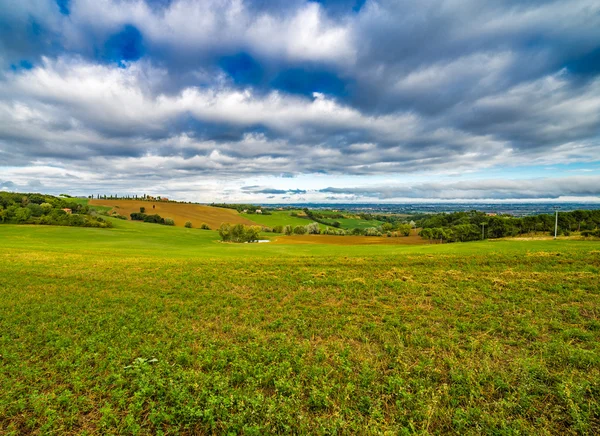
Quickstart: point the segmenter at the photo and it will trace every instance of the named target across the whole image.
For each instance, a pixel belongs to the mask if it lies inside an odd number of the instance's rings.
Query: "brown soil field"
[[[356,236],[313,235],[294,235],[292,236],[284,236],[278,237],[271,243],[278,244],[316,244],[339,245],[412,245],[425,244],[430,243],[419,236],[413,235],[406,237],[378,237]]]
[[[90,200],[89,204],[93,206],[103,206],[112,207],[114,211],[130,219],[130,214],[134,212],[140,212],[140,207],[145,207],[145,214],[157,214],[164,218],[170,218],[174,220],[176,226],[183,227],[187,221],[191,221],[194,228],[199,228],[202,223],[208,224],[212,230],[216,229],[223,223],[254,225],[258,225],[257,224],[239,215],[237,211],[230,209],[221,208],[191,204],[167,202],[156,201],[124,200]]]

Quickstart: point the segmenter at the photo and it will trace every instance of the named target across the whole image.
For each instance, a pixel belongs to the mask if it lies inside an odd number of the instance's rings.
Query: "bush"
[[[278,225],[274,227],[273,228],[273,232],[276,233],[283,233],[283,227],[282,225]]]
[[[173,219],[169,218],[165,218],[164,220],[164,224],[170,226],[174,226],[175,224]]]
[[[284,231],[285,235],[292,235],[293,231],[292,227],[290,225],[286,225],[284,228]]]
[[[155,215],[148,215],[144,218],[144,222],[153,223],[164,224],[165,222],[164,218],[157,214],[153,214]]]
[[[366,236],[381,236],[381,234],[378,229],[374,227],[370,227],[370,228],[365,229],[364,234]]]
[[[260,226],[248,226],[241,224],[233,225],[229,223],[222,223],[218,230],[223,242],[232,242],[237,243],[252,242],[259,239],[261,228]]]
[[[210,230],[210,226],[209,228],[208,224],[204,223],[202,223],[200,227],[200,229],[205,230]]]
[[[145,207],[140,207],[140,213],[143,214],[145,213]]]
[[[53,206],[49,203],[45,202],[40,205],[41,209],[42,207],[43,214],[47,214],[51,212],[53,208]]]
[[[305,234],[307,229],[306,228],[305,226],[295,226],[293,230],[294,234],[301,235]]]
[[[586,230],[581,232],[581,236],[586,237],[600,237],[600,229],[596,230]]]
[[[146,214],[142,213],[137,213],[135,212],[130,214],[131,219],[134,220],[140,221],[144,221],[147,216]]]
[[[306,226],[306,232],[309,234],[319,234],[320,232],[319,226],[318,223],[314,222]]]
[[[192,228],[192,224],[191,221],[187,221],[184,226],[186,228]]]

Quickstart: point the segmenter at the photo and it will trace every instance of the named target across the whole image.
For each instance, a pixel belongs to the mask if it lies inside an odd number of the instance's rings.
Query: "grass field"
[[[435,245],[379,245],[341,246],[318,244],[221,244],[215,232],[115,220],[115,229],[72,228],[0,225],[0,434],[424,434],[594,434],[600,425],[600,242],[562,240],[504,241]]]
[[[338,219],[331,219],[325,221],[332,223],[336,221],[340,223],[342,228],[349,229],[357,228],[364,229],[372,227],[376,227],[381,226],[383,222],[376,220],[362,220],[358,218],[340,218]]]
[[[279,225],[284,226],[289,225],[293,227],[296,226],[305,226],[314,221],[304,218],[291,216],[292,211],[273,211],[270,215],[252,214],[241,214],[242,217],[268,227],[274,227]],[[327,228],[327,226],[320,224],[319,228]]]
[[[349,246],[372,245],[419,245],[428,244],[428,242],[417,235],[412,235],[408,237],[382,237],[360,236],[344,236],[322,235],[294,235],[290,236],[281,236],[274,239],[273,244],[316,244],[339,245]]]
[[[96,207],[100,206],[108,207],[129,219],[132,212],[140,212],[140,207],[145,207],[145,214],[157,214],[164,218],[171,218],[175,221],[175,226],[183,227],[187,221],[190,221],[195,228],[199,227],[203,223],[208,224],[212,229],[216,229],[223,223],[254,225],[254,222],[244,218],[236,210],[193,204],[178,203],[155,201],[155,202],[136,200],[97,200],[89,200],[88,205]]]

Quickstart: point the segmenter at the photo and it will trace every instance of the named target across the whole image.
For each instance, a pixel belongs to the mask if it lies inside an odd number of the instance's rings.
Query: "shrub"
[[[285,235],[292,235],[293,231],[292,227],[290,225],[286,225],[284,228],[284,231]]]
[[[586,237],[600,237],[600,229],[596,230],[586,230],[581,232],[581,236]]]
[[[309,234],[319,234],[320,232],[318,223],[314,222],[306,226],[306,232]]]
[[[306,226],[295,226],[293,230],[294,234],[302,235],[306,233]]]
[[[132,220],[145,221],[145,219],[147,216],[147,215],[143,213],[139,213],[133,212],[135,213],[131,213],[130,216]]]
[[[202,223],[200,227],[200,229],[205,230],[210,230],[210,226],[209,228],[208,224],[204,223]]]
[[[152,223],[165,224],[165,219],[160,216],[161,215],[155,214],[153,215],[146,215],[143,220],[145,222]]]
[[[53,208],[53,207],[50,203],[44,202],[46,203],[43,203],[39,206],[42,208],[43,214],[47,214],[51,212]]]
[[[164,224],[170,226],[174,226],[175,224],[173,219],[169,218],[165,218],[164,220]]]
[[[236,242],[234,243],[252,242],[258,240],[261,229],[261,226],[247,226],[242,224],[238,224],[234,225],[227,223],[223,223],[219,228],[219,233],[221,237],[224,242]]]
[[[143,214],[145,213],[145,207],[140,207],[140,213]]]
[[[381,234],[378,230],[378,229],[374,227],[370,227],[370,228],[365,229],[364,234],[366,236],[380,236]]]
[[[192,228],[192,224],[191,221],[187,221],[184,226],[187,228]]]

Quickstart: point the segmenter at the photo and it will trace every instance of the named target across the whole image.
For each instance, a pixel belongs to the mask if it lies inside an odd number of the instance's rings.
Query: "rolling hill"
[[[110,207],[114,210],[130,219],[130,214],[134,212],[140,212],[140,207],[144,207],[147,214],[157,214],[164,218],[172,218],[176,226],[183,227],[187,221],[191,221],[194,228],[198,228],[203,223],[208,224],[211,229],[216,229],[224,222],[235,224],[257,225],[256,223],[242,216],[236,211],[232,209],[227,209],[201,205],[169,202],[132,200],[108,200],[100,199],[98,200],[90,200],[88,204],[91,206],[99,206]]]

